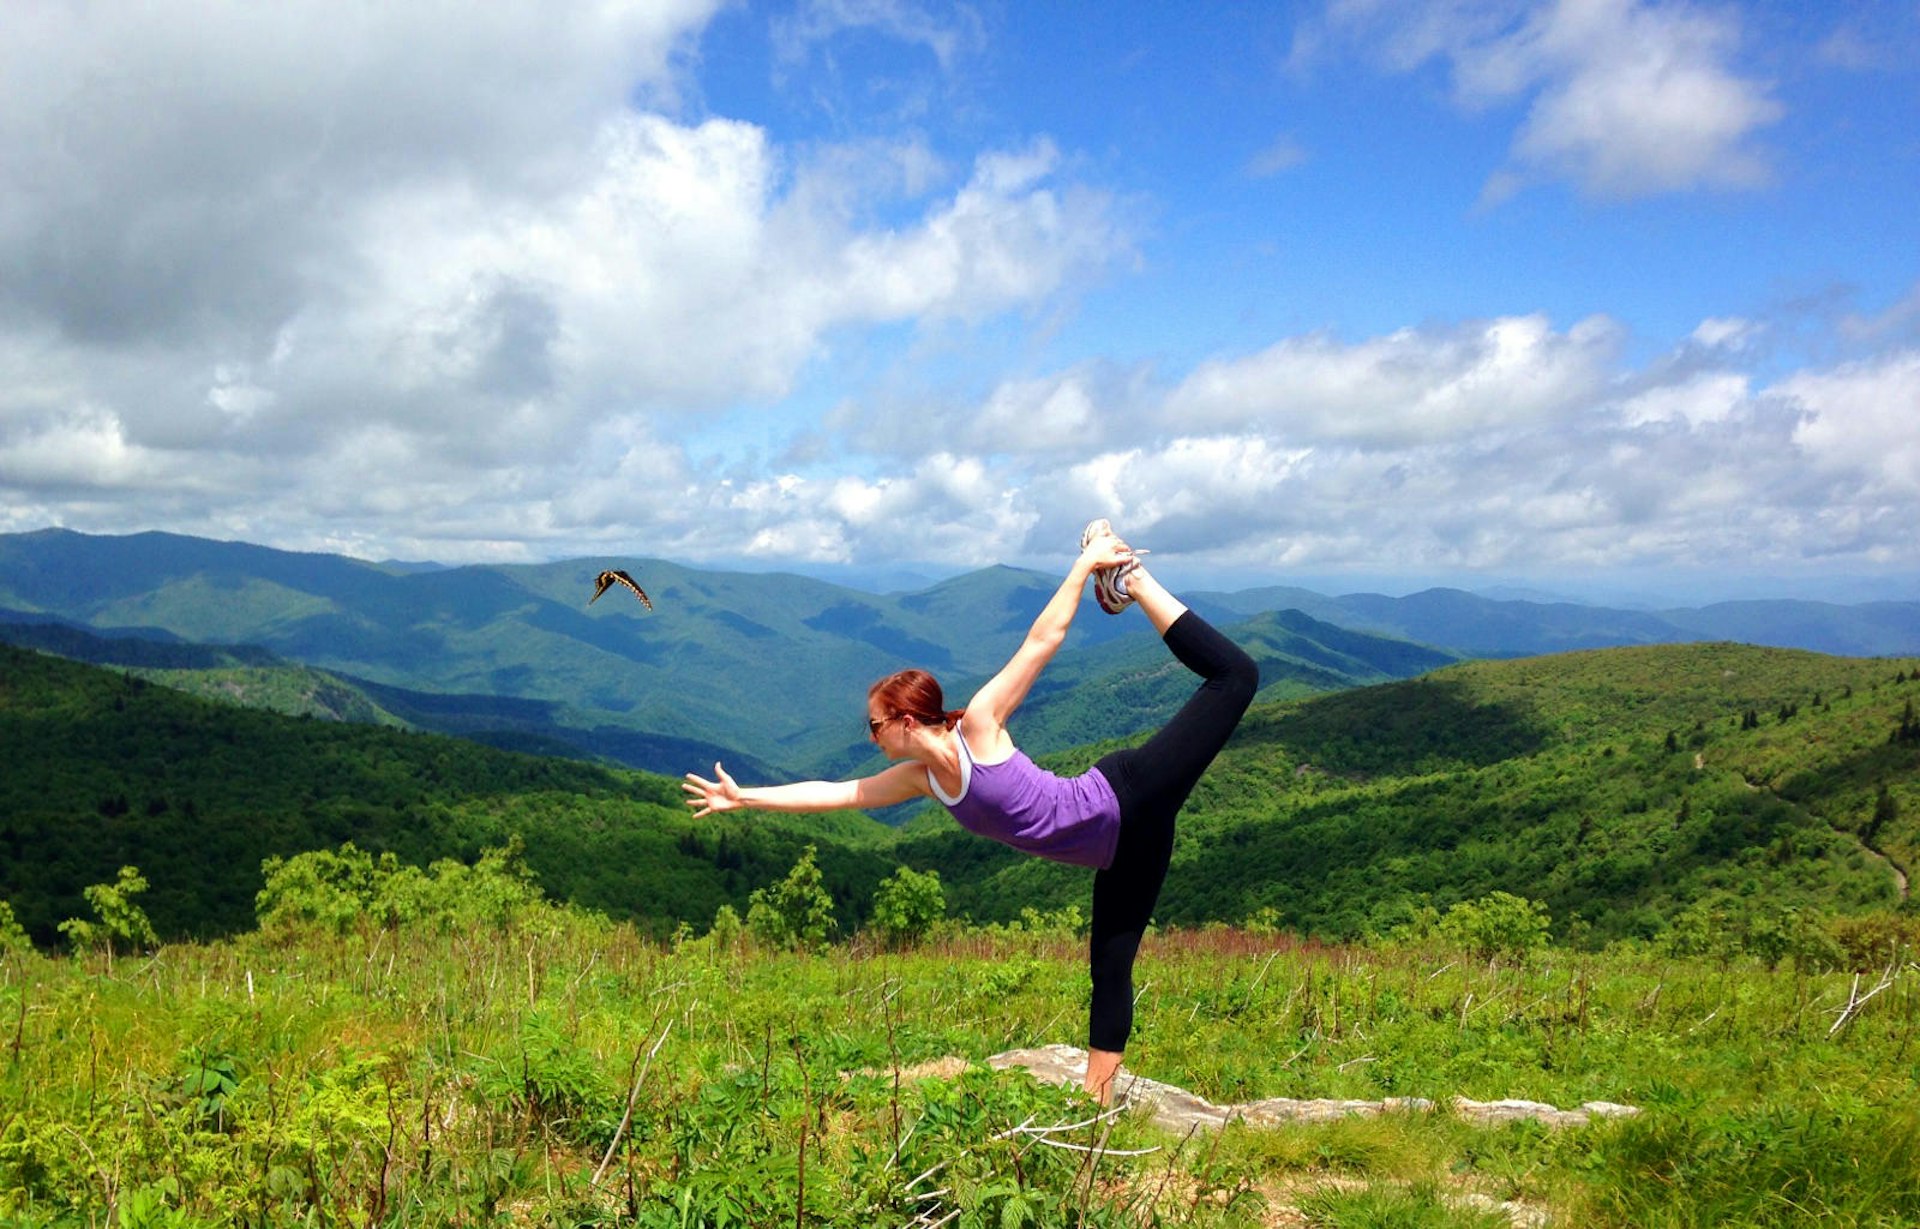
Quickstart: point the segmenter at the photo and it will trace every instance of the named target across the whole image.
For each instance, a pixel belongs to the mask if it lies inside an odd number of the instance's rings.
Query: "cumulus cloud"
[[[1824,371],[1799,373],[1781,382],[1771,393],[1798,408],[1801,415],[1794,432],[1795,442],[1822,471],[1855,479],[1865,488],[1862,495],[1908,499],[1920,494],[1920,432],[1914,431],[1916,409],[1920,409],[1920,351],[1906,350]]]
[[[1249,158],[1246,169],[1247,174],[1256,179],[1270,178],[1292,169],[1307,161],[1308,154],[1305,148],[1291,136],[1282,135]]]
[[[1331,330],[1277,335],[1174,363],[1017,342],[1003,371],[976,359],[972,343],[996,330],[1046,332],[1138,242],[1122,201],[1079,179],[1087,155],[1029,133],[959,155],[913,127],[807,142],[684,102],[711,0],[551,7],[507,0],[445,27],[408,5],[349,12],[308,0],[248,8],[193,1],[159,8],[41,4],[10,12],[0,75],[0,528],[168,529],[373,556],[502,561],[608,549],[710,562],[979,564],[1061,558],[1088,515],[1109,514],[1167,560],[1291,570],[1367,561],[1380,571],[1840,558],[1918,563],[1910,522],[1920,467],[1909,419],[1920,398],[1916,297],[1831,325],[1846,355],[1791,371],[1778,319],[1716,314],[1659,355],[1613,320],[1510,313],[1344,337]],[[1557,175],[1606,197],[1748,182],[1763,169],[1755,139],[1778,109],[1738,67],[1736,14],[1674,3],[1344,0],[1315,36],[1366,40],[1392,68],[1444,65],[1462,107],[1524,113],[1504,173],[1517,184]],[[820,0],[778,32],[800,58],[831,58],[877,37],[925,48],[947,71],[980,45],[967,17],[891,0]],[[1253,177],[1283,171],[1300,153],[1284,139],[1241,168]],[[861,368],[855,380],[814,380],[835,361]]]
[[[261,532],[295,545],[315,514],[332,520],[327,541],[378,541],[380,519],[413,516],[439,526],[413,538],[443,557],[495,553],[517,535],[527,553],[579,521],[567,482],[594,482],[606,448],[658,480],[660,458],[682,488],[699,480],[672,425],[705,411],[779,400],[841,329],[982,318],[1070,294],[1131,244],[1106,195],[1063,179],[1059,151],[1036,140],[951,168],[914,140],[779,148],[757,124],[678,114],[679,60],[717,7],[709,0],[567,7],[505,2],[447,25],[414,5],[351,12],[298,0],[258,9],[212,4],[125,9],[37,4],[12,15],[0,65],[0,372],[0,488],[16,498],[62,483],[174,493],[173,527],[202,532]],[[876,22],[907,38],[903,7],[816,7],[839,22]],[[59,518],[116,529],[111,499]]]
[[[1560,416],[1590,400],[1605,378],[1619,330],[1603,318],[1583,321],[1564,334],[1555,334],[1542,316],[1498,319],[1451,329],[1405,330],[1352,345],[1321,335],[1287,339],[1255,355],[1205,362],[1179,384],[1165,404],[1165,420],[1181,426],[1227,425],[1258,420],[1285,438],[1306,442],[1390,445],[1444,438]]]
[[[1290,339],[1257,354],[1213,358],[1147,397],[1131,438],[1115,434],[1062,468],[1042,458],[1005,458],[1033,513],[1027,549],[1057,555],[1069,528],[1093,508],[1112,515],[1131,537],[1173,559],[1270,572],[1339,568],[1363,559],[1378,570],[1522,571],[1546,558],[1574,568],[1700,567],[1731,558],[1760,567],[1834,556],[1879,563],[1915,555],[1904,523],[1920,464],[1908,420],[1920,397],[1920,358],[1909,353],[1767,381],[1741,366],[1728,321],[1705,321],[1695,335],[1723,343],[1707,351],[1693,338],[1637,367],[1623,363],[1616,325],[1586,321],[1561,331],[1530,317],[1475,322],[1342,343],[1322,334]],[[993,391],[982,407],[1041,404],[1072,383],[1027,379]]]
[[[1393,71],[1409,71],[1436,59],[1449,66],[1457,102],[1470,112],[1519,101],[1528,109],[1513,139],[1508,163],[1489,175],[1483,198],[1493,204],[1534,182],[1565,179],[1596,199],[1626,199],[1699,188],[1750,188],[1768,181],[1768,165],[1756,135],[1784,114],[1765,82],[1741,74],[1733,63],[1741,40],[1737,16],[1731,9],[1697,7],[1680,0],[1554,0],[1540,5],[1508,0],[1335,0],[1327,15],[1331,29],[1368,47]]]
[[[937,15],[927,7],[907,0],[803,0],[791,16],[777,21],[774,28],[776,52],[786,63],[800,62],[817,48],[850,31],[876,30],[902,43],[924,47],[943,68],[949,68],[959,56],[980,46],[985,35],[976,16],[963,6]]]

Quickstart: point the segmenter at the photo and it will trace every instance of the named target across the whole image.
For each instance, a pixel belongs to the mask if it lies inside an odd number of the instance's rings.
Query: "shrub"
[[[1920,919],[1883,912],[1859,916],[1835,918],[1829,925],[1833,938],[1844,954],[1847,967],[1856,972],[1876,971],[1911,958],[1916,949],[1920,949]]]
[[[75,918],[60,923],[59,929],[68,936],[76,948],[104,947],[110,964],[118,944],[121,950],[144,950],[158,945],[158,938],[150,919],[131,899],[148,890],[149,883],[134,866],[122,866],[114,884],[98,884],[83,888],[83,894],[99,920],[92,922]]]
[[[266,883],[256,897],[256,913],[262,933],[283,940],[306,928],[341,936],[363,925],[390,930],[418,922],[448,929],[507,925],[544,898],[524,860],[524,844],[516,833],[504,847],[486,849],[473,867],[450,858],[438,861],[427,871],[402,863],[390,852],[376,858],[347,841],[336,851],[311,851],[288,858],[270,857],[261,864]]]
[[[1718,900],[1703,899],[1690,904],[1675,917],[1670,928],[1661,937],[1660,947],[1668,954],[1681,957],[1716,957],[1724,960],[1739,948],[1740,937],[1734,930],[1726,909]]]
[[[822,887],[822,875],[815,862],[817,847],[808,845],[786,879],[755,891],[750,896],[746,927],[755,940],[770,946],[814,950],[823,947],[835,924],[831,895]]]
[[[1264,905],[1253,911],[1241,924],[1241,929],[1250,934],[1262,936],[1272,936],[1281,932],[1281,915],[1274,906]]]
[[[744,933],[744,923],[732,905],[723,903],[716,911],[710,928],[709,935],[716,946],[731,948],[739,943]]]
[[[261,864],[265,883],[254,899],[261,932],[282,938],[297,929],[313,928],[336,935],[346,934],[367,917],[381,877],[391,873],[394,859],[389,853],[378,867],[371,855],[347,841],[337,851],[319,850],[298,854],[290,858],[269,857]]]
[[[29,950],[31,945],[24,928],[19,925],[11,906],[7,901],[0,900],[0,958]]]
[[[1849,957],[1821,915],[1792,906],[1762,908],[1746,919],[1742,946],[1747,953],[1761,960],[1772,971],[1784,960],[1790,959],[1796,969],[1805,972],[1818,972],[1843,967]]]
[[[430,869],[430,882],[424,893],[424,915],[438,921],[442,928],[466,928],[478,925],[501,927],[510,924],[526,910],[545,899],[525,861],[524,840],[516,832],[504,847],[486,849],[477,863],[470,867],[453,859],[437,860]]]
[[[1502,891],[1497,891],[1472,902],[1462,902],[1451,907],[1439,921],[1438,928],[1441,936],[1481,959],[1491,960],[1504,956],[1523,961],[1530,952],[1546,945],[1551,919],[1545,905]]]
[[[917,872],[903,865],[891,876],[881,882],[873,898],[872,925],[884,943],[892,947],[910,946],[925,940],[946,913],[946,901],[937,871]]]

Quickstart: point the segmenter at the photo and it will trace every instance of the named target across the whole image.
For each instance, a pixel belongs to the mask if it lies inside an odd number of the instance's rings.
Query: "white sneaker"
[[[1124,578],[1139,566],[1136,559],[1130,558],[1122,562],[1096,569],[1093,579],[1096,599],[1103,610],[1110,614],[1118,614],[1136,600],[1125,590]],[[1081,536],[1081,550],[1101,536],[1115,536],[1107,518],[1096,518],[1088,523]],[[1135,555],[1148,553],[1136,550]]]

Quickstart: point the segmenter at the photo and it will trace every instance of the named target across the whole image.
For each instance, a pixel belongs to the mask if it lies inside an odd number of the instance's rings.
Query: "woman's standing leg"
[[[1102,758],[1099,766],[1120,797],[1123,825],[1113,864],[1095,875],[1089,955],[1093,984],[1086,1090],[1103,1104],[1111,1098],[1111,1084],[1131,1029],[1133,1000],[1132,966],[1170,864],[1176,814],[1205,769],[1231,735],[1259,686],[1257,666],[1245,652],[1193,613],[1140,567],[1126,575],[1127,589],[1178,659],[1204,681],[1170,722],[1143,745]]]
[[[1089,1022],[1089,1056],[1084,1088],[1103,1105],[1111,1101],[1111,1083],[1119,1067],[1133,1021],[1133,964],[1170,864],[1174,826],[1169,815],[1165,822],[1132,824],[1124,828],[1113,864],[1095,873],[1089,946],[1092,987]]]

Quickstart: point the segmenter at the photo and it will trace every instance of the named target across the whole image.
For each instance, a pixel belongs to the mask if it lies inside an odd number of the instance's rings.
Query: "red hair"
[[[877,700],[889,716],[908,716],[924,726],[952,728],[964,714],[964,709],[946,710],[941,686],[931,673],[918,669],[906,669],[883,678],[871,686],[868,694],[870,703]]]

